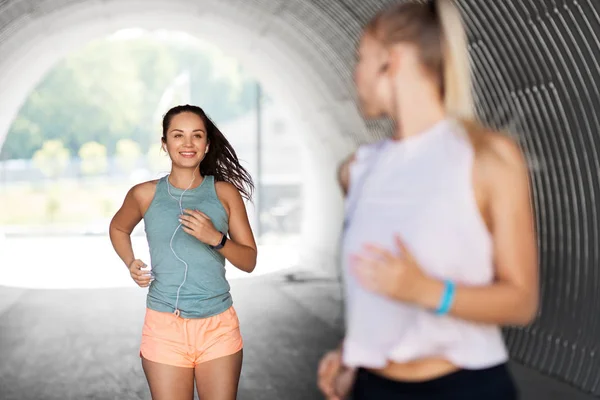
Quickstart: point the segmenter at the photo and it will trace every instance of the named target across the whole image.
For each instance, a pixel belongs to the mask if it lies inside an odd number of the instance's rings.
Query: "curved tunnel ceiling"
[[[479,116],[491,126],[509,130],[519,139],[531,166],[540,250],[542,289],[541,315],[530,328],[506,330],[513,357],[526,364],[600,395],[600,371],[597,310],[600,305],[598,286],[600,275],[599,213],[600,120],[600,3],[590,0],[462,0],[458,2],[468,26]],[[363,24],[389,0],[206,0],[202,1],[62,0],[3,0],[0,6],[0,133],[11,119],[31,87],[44,71],[42,67],[31,66],[32,55],[26,49],[43,42],[41,34],[85,32],[81,27],[136,22],[195,32],[214,36],[216,42],[223,41],[252,67],[267,89],[286,98],[301,117],[307,121],[309,140],[317,144],[311,147],[322,159],[313,174],[317,179],[315,198],[328,199],[326,226],[340,220],[339,194],[334,190],[333,168],[336,162],[358,143],[380,137],[389,132],[389,123],[381,122],[363,124],[355,111],[351,77],[356,40]],[[80,43],[76,39],[45,51],[67,50]],[[322,238],[334,236],[335,229],[325,227]],[[336,239],[330,239],[325,247],[332,247]]]

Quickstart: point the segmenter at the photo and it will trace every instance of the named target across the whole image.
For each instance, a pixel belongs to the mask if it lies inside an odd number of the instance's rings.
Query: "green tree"
[[[116,158],[117,164],[124,172],[129,173],[134,169],[141,155],[140,145],[134,141],[130,139],[122,139],[117,142],[116,147]]]
[[[149,35],[126,40],[113,37],[92,42],[63,59],[49,72],[26,100],[8,133],[1,155],[1,159],[30,158],[41,147],[44,139],[60,139],[73,155],[86,142],[95,141],[107,147],[107,155],[115,155],[117,142],[122,139],[131,139],[138,143],[144,154],[160,137],[161,131],[158,119],[167,111],[159,102],[166,90],[182,71],[189,71],[191,103],[201,105],[217,123],[223,123],[254,109],[254,80],[243,72],[239,62],[212,45],[192,39],[154,37]]]
[[[81,172],[86,175],[98,175],[106,172],[108,165],[106,147],[100,143],[94,142],[88,142],[83,145],[79,151],[79,156],[81,160]]]
[[[28,119],[26,116],[18,115],[13,122],[5,141],[4,146],[2,146],[0,153],[2,159],[9,159],[30,158],[38,149],[42,147],[44,140],[44,134],[37,123]]]
[[[137,75],[140,67],[129,53],[125,43],[112,43],[105,40],[90,43],[82,49],[71,54],[61,61],[49,72],[26,100],[8,133],[6,143],[9,158],[30,158],[35,150],[41,145],[39,137],[42,136],[47,139],[61,139],[67,148],[74,154],[87,141],[96,141],[106,146],[112,152],[118,139],[130,137],[136,133],[139,119],[141,100],[145,93]],[[33,143],[37,146],[32,149],[29,143]]]
[[[47,177],[54,179],[61,175],[65,170],[69,164],[70,156],[69,150],[65,148],[60,140],[46,140],[43,145],[42,148],[36,151],[33,157],[34,165]]]

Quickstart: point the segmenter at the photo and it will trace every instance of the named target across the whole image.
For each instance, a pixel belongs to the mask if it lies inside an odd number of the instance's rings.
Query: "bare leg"
[[[179,367],[153,362],[142,358],[142,366],[149,384],[151,395],[153,400],[193,400],[194,388],[194,369]]]
[[[195,376],[198,395],[201,400],[236,400],[240,375],[242,366],[243,350],[231,355],[219,358],[199,364],[195,367]]]

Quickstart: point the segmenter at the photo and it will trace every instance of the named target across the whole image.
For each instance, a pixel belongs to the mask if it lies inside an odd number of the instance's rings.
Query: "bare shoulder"
[[[239,191],[232,183],[223,181],[215,182],[215,189],[219,198],[223,197],[224,199],[241,198]]]
[[[520,173],[527,169],[527,164],[523,152],[516,141],[505,133],[488,130],[476,133],[474,138],[476,153],[476,159],[484,166],[486,170],[491,171],[498,169]]]
[[[155,195],[157,186],[158,180],[151,180],[134,185],[130,190],[130,194],[139,206],[142,216],[150,205]]]
[[[216,181],[215,184],[215,190],[219,199],[223,205],[228,215],[231,215],[231,211],[232,207],[243,206],[243,200],[241,195],[238,189],[232,183],[223,181]]]
[[[490,194],[492,199],[499,191],[505,191],[510,187],[512,192],[518,188],[525,189],[529,184],[529,173],[526,159],[521,149],[515,140],[505,133],[488,130],[480,130],[475,133],[470,133],[475,149],[475,179],[485,188],[487,188],[486,192]]]
[[[130,190],[129,190],[121,207],[117,212],[111,222],[111,227],[124,232],[131,233],[135,227],[144,216],[154,196],[156,189],[156,185],[158,181],[149,181],[134,185]]]
[[[148,198],[152,199],[156,191],[156,188],[159,180],[151,180],[134,185],[130,190],[134,197],[139,200],[143,200]]]

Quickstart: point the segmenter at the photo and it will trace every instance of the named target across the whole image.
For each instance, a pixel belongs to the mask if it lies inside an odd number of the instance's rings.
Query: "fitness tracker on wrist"
[[[227,235],[221,232],[222,236],[222,238],[219,244],[215,246],[209,245],[210,248],[215,250],[219,250],[223,248],[227,240]]]
[[[455,287],[455,283],[449,280],[444,281],[445,288],[439,305],[435,312],[436,314],[441,316],[445,315],[449,313],[454,300],[455,292],[456,288]]]

